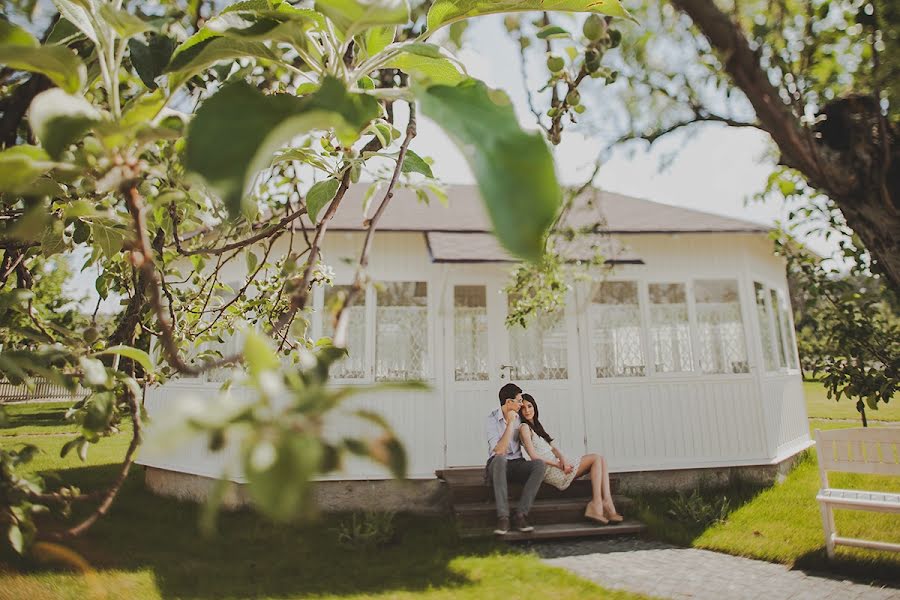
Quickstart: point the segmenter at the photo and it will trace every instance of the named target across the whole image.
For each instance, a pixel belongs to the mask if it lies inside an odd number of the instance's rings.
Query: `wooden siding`
[[[762,234],[682,234],[616,236],[646,261],[646,265],[624,265],[596,276],[639,281],[645,303],[648,282],[688,282],[705,278],[735,278],[739,284],[750,374],[652,374],[652,357],[645,353],[649,376],[600,379],[592,378],[587,316],[590,285],[580,284],[572,295],[568,310],[570,381],[517,382],[539,400],[544,423],[568,457],[592,451],[606,455],[613,471],[627,471],[770,463],[809,443],[801,379],[798,371],[764,372],[753,293],[753,280],[786,291],[783,261],[771,254],[771,245]],[[367,426],[347,414],[357,407],[381,413],[405,443],[410,459],[410,477],[432,477],[436,468],[483,465],[487,454],[484,417],[497,406],[496,391],[504,382],[496,371],[487,382],[452,382],[452,313],[453,285],[487,284],[490,323],[502,323],[503,291],[510,265],[452,265],[431,263],[422,233],[383,233],[376,236],[369,274],[373,281],[424,281],[428,283],[430,392],[378,392],[357,397],[327,423],[329,437],[364,431]],[[138,462],[158,467],[213,477],[221,476],[227,455],[208,452],[202,439],[167,457],[145,449]],[[323,254],[335,270],[337,284],[350,282],[354,271],[340,259],[357,257],[363,234],[330,232]],[[152,417],[161,414],[184,394],[198,396],[214,393],[219,384],[179,380],[149,391],[147,405]],[[387,478],[386,470],[365,460],[350,460],[334,479]],[[492,369],[504,364],[505,357],[493,333],[489,345]],[[247,398],[248,391],[234,388],[231,395]],[[322,306],[321,290],[314,294],[316,306]]]

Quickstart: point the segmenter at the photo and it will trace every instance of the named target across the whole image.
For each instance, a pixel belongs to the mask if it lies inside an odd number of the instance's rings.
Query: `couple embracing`
[[[530,532],[534,529],[528,522],[527,517],[541,483],[545,482],[561,490],[567,489],[574,479],[589,473],[592,485],[592,498],[585,509],[585,517],[602,524],[622,521],[623,517],[616,512],[610,491],[609,476],[605,459],[597,454],[587,454],[570,463],[552,443],[552,439],[540,423],[537,403],[531,395],[523,393],[517,385],[509,383],[500,388],[499,397],[500,406],[487,417],[486,425],[489,453],[486,469],[486,478],[493,486],[499,525],[493,532],[502,536],[510,530],[510,514],[508,498],[508,481],[523,483],[524,487],[512,520],[512,525],[517,531]],[[523,446],[530,459],[525,459],[522,452]]]

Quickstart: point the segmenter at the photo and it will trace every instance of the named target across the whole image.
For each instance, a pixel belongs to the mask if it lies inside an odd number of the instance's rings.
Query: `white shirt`
[[[488,443],[489,458],[494,455],[494,450],[506,430],[507,422],[500,406],[487,416],[486,421],[486,432]],[[519,458],[523,458],[521,451],[519,436],[519,416],[515,415],[515,423],[505,456],[509,460]]]

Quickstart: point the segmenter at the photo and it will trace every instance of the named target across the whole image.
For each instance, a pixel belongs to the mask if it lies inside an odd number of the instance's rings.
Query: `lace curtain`
[[[454,291],[454,380],[459,381],[481,381],[488,380],[488,322],[485,286],[455,286]]]
[[[674,284],[649,284],[648,288],[650,301],[650,316],[651,324],[650,335],[655,357],[655,371],[659,373],[693,371],[693,364],[689,318],[685,285],[680,283]]]
[[[700,367],[703,372],[712,374],[731,373],[749,373],[749,367],[745,336],[741,313],[737,282],[733,280],[696,280],[694,288],[697,315]]]
[[[593,296],[590,308],[591,340],[592,359],[596,377],[639,376],[647,375],[641,338],[641,319],[638,298],[637,282],[622,282],[604,282],[599,285]]]
[[[427,364],[428,340],[427,284],[423,282],[387,282],[380,285],[377,292],[376,325],[376,354],[375,375],[376,381],[398,381],[426,379],[429,375]]]
[[[365,320],[366,316],[365,293],[357,296],[353,306],[347,309],[348,313],[347,347],[348,355],[332,366],[331,374],[334,379],[363,379],[366,375],[365,347],[366,343],[366,331]],[[334,337],[334,325],[332,317],[333,311],[329,308],[343,301],[352,286],[344,285],[338,285],[326,289],[324,298],[323,325],[323,337]]]

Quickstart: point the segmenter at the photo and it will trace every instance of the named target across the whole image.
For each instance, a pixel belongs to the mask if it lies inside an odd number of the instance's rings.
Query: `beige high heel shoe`
[[[584,515],[588,519],[597,522],[603,525],[607,525],[610,521],[606,518],[605,518],[602,512],[597,512],[594,507],[593,503],[588,503]]]
[[[615,510],[611,510],[606,506],[604,506],[604,514],[610,522],[619,523],[625,520],[623,516],[615,512]]]

